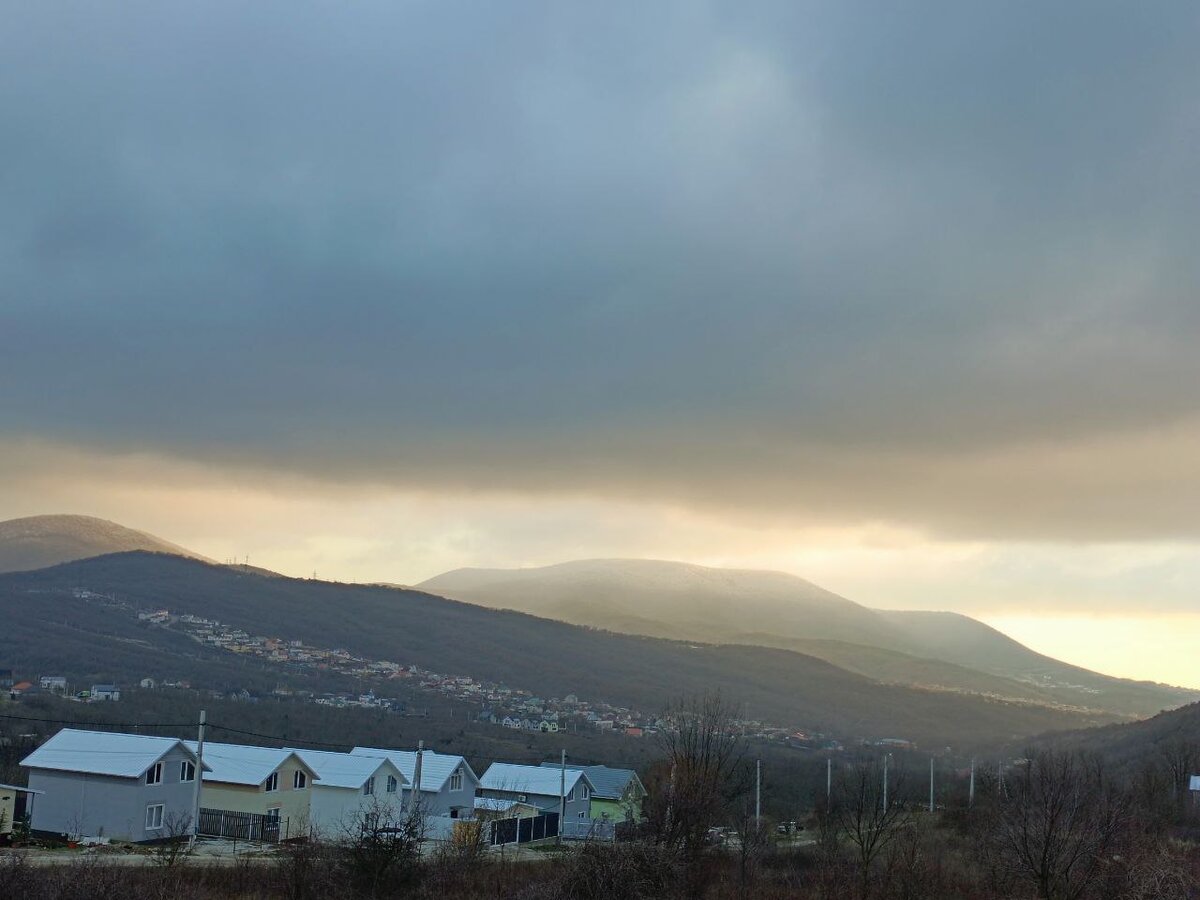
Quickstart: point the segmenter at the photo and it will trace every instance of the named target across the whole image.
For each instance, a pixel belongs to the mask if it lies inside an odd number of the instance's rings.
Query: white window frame
[[[375,791],[375,777],[371,776],[364,782],[363,789],[363,796],[373,796]]]
[[[293,789],[298,790],[302,790],[307,788],[308,784],[307,774],[302,769],[295,769],[293,775]]]
[[[165,804],[151,804],[146,807],[145,826],[145,831],[153,831],[162,830],[165,816]]]
[[[274,792],[279,790],[279,775],[278,770],[270,774],[266,780],[265,785],[265,792]]]
[[[460,766],[450,777],[449,784],[449,791],[459,791],[463,790],[464,780],[463,772]]]
[[[147,770],[145,778],[145,784],[150,786],[162,784],[163,780],[163,763],[159,761],[150,766]]]
[[[275,821],[279,821],[281,817],[281,807],[273,807],[265,809],[265,819],[274,819]]]
[[[581,792],[581,799],[585,800],[590,799],[590,790],[586,784],[580,784]]]
[[[386,793],[396,793],[398,789],[398,779],[392,775],[388,775],[386,783]]]
[[[180,773],[180,783],[189,783],[195,781],[195,764],[188,760],[181,760]]]

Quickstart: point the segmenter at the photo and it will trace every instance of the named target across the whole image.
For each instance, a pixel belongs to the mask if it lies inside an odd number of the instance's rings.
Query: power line
[[[51,724],[87,726],[105,728],[182,728],[191,727],[195,722],[171,723],[119,723],[73,720],[20,716],[9,714],[0,714],[0,718],[13,720],[46,723]]]

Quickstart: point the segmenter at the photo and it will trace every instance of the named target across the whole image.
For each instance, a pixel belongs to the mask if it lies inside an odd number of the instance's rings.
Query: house
[[[52,692],[62,693],[66,693],[67,689],[67,680],[65,676],[41,676],[39,679],[39,684],[42,689]]]
[[[1189,781],[1189,789],[1193,794],[1193,799],[1200,803],[1200,775],[1191,775]]]
[[[404,791],[411,783],[387,757],[375,757],[290,747],[315,774],[317,779],[311,786],[309,825],[311,832],[331,839],[356,832],[365,815],[378,812],[387,821],[397,822],[403,807]]]
[[[556,812],[560,811],[560,799],[565,796],[565,814],[567,820],[585,820],[590,818],[590,800],[594,787],[583,770],[567,768],[564,773],[558,770],[536,766],[502,763],[493,763],[480,780],[481,796],[486,798],[513,799],[536,806],[543,811]]]
[[[295,751],[276,748],[206,742],[203,748],[203,759],[205,766],[201,792],[201,808],[255,814],[279,820],[279,838],[284,839],[306,836],[309,832],[311,784],[317,776],[313,770]],[[186,741],[187,746],[195,752],[196,742]]]
[[[62,729],[20,763],[29,769],[29,788],[42,794],[32,808],[31,827],[34,831],[64,835],[78,839],[84,837],[105,837],[140,842],[154,841],[190,832],[195,801],[196,753],[180,740],[154,736]]]
[[[6,842],[14,830],[16,821],[22,814],[20,799],[25,798],[31,804],[34,796],[43,793],[16,785],[0,784],[0,843]]]
[[[150,677],[145,677],[139,683],[139,687],[143,689],[147,689],[154,690],[157,686],[156,680]]]
[[[420,804],[423,811],[430,816],[444,816],[452,818],[472,818],[474,811],[474,797],[481,781],[461,755],[440,754],[429,750],[421,750]],[[354,747],[351,752],[355,755],[385,757],[402,772],[409,784],[405,789],[405,806],[412,802],[412,793],[416,780],[415,770],[418,751],[393,750],[361,747]]]
[[[119,701],[120,697],[120,692],[117,686],[113,684],[96,684],[91,687],[88,698],[92,701]]]
[[[575,767],[586,774],[593,786],[589,815],[593,819],[602,819],[613,822],[642,821],[642,807],[647,791],[634,770],[595,765]],[[553,771],[560,768],[560,763],[549,761],[541,763],[542,767]]]
[[[512,798],[476,797],[474,801],[475,817],[484,820],[488,820],[504,818],[531,818],[540,814],[542,810],[530,803],[520,801]]]

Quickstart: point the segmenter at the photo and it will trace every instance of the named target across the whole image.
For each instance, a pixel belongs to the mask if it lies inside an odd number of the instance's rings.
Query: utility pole
[[[565,824],[565,813],[566,793],[565,789],[566,773],[566,753],[565,748],[561,751],[560,774],[560,802],[559,806],[560,816],[558,832],[558,843],[562,844],[562,835]]]
[[[827,760],[826,785],[826,791],[827,809],[831,803],[832,783],[832,759],[830,756]]]
[[[203,759],[204,737],[206,721],[206,710],[201,710],[199,716],[196,764],[193,793],[193,824],[191,845],[195,846],[199,835],[201,800],[201,788],[203,768]]]
[[[929,811],[930,813],[934,812],[934,759],[931,754],[930,761],[930,782],[929,805]]]
[[[883,808],[885,812],[888,808],[888,764],[891,754],[887,753],[884,757],[883,762]]]
[[[970,768],[969,788],[968,807],[972,808],[974,803],[975,795],[975,774],[976,762],[974,758],[972,758]]]
[[[414,773],[412,793],[413,797],[412,811],[414,815],[420,816],[421,794],[421,787],[423,760],[423,753],[424,743],[421,739],[418,743],[414,764]]]
[[[756,766],[755,806],[755,819],[756,827],[761,827],[761,759],[756,759]]]

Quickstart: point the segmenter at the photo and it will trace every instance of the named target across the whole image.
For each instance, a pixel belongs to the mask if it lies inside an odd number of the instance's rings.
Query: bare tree
[[[1073,900],[1086,896],[1102,874],[1102,867],[1120,839],[1128,817],[1128,800],[1111,785],[1099,761],[1074,753],[1047,751],[1030,756],[1007,782],[1007,790],[998,805],[990,844],[997,872],[1032,884],[1044,900]]]
[[[167,814],[163,820],[163,836],[154,846],[154,861],[156,865],[172,868],[188,856],[192,825],[192,817],[190,813],[174,811]]]
[[[901,773],[894,774],[888,800],[884,799],[884,774],[880,765],[872,763],[857,766],[839,774],[829,815],[837,826],[838,834],[853,848],[858,870],[860,895],[865,898],[869,895],[873,865],[882,852],[893,842],[910,820],[909,814],[904,804],[896,801],[896,797],[902,795],[903,777]]]
[[[706,850],[709,830],[730,812],[732,802],[745,791],[744,744],[736,724],[735,709],[717,692],[700,697],[682,700],[668,709],[664,716],[668,724],[659,735],[666,759],[664,768],[669,772],[666,787],[650,806],[651,825],[660,843],[676,848],[681,855],[690,894],[700,890],[701,860]]]

